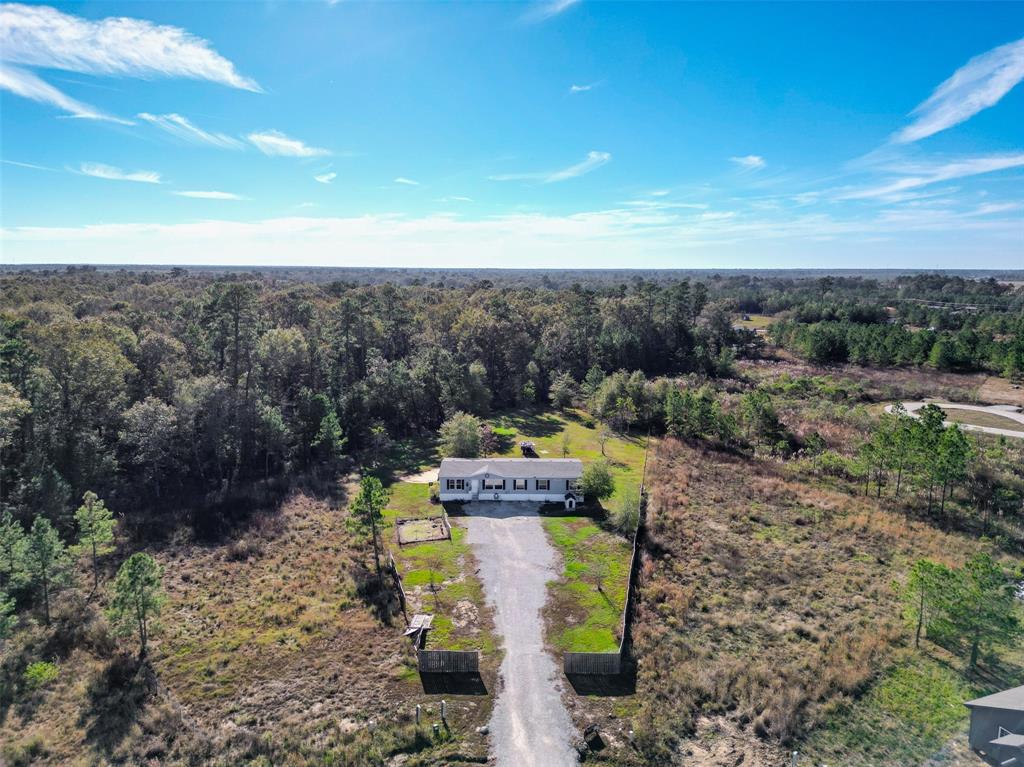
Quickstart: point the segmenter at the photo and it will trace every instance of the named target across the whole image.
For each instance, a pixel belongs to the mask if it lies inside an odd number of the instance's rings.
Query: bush
[[[583,471],[580,481],[580,487],[585,497],[597,500],[603,500],[608,498],[614,493],[615,483],[610,470],[608,462],[604,460],[600,460],[587,465]]]
[[[448,457],[474,458],[479,456],[481,451],[481,423],[477,417],[460,411],[444,422],[440,428],[440,447],[443,456]]]
[[[614,528],[624,533],[631,535],[635,533],[639,520],[640,493],[638,488],[631,488],[626,490],[618,500],[611,514],[610,521]]]
[[[24,672],[24,679],[28,687],[32,689],[39,689],[57,678],[59,671],[57,666],[53,663],[42,661],[38,661],[29,665]]]

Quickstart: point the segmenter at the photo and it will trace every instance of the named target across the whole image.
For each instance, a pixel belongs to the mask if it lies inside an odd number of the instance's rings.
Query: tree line
[[[929,326],[913,329],[904,325],[872,322],[866,323],[849,320],[825,320],[803,323],[796,319],[787,319],[771,324],[769,331],[770,338],[777,344],[794,351],[811,361],[826,364],[851,362],[855,364],[881,367],[898,366],[929,366],[942,371],[965,372],[988,371],[1015,381],[1024,375],[1024,313],[1010,315],[1000,314],[979,318],[955,331]]]
[[[66,533],[71,530],[71,500],[91,488],[127,509],[205,494],[225,494],[241,484],[317,469],[379,440],[433,431],[456,411],[484,416],[493,409],[546,401],[553,386],[583,381],[590,371],[716,372],[735,341],[727,308],[710,301],[703,284],[683,281],[661,286],[645,283],[600,291],[578,288],[561,291],[478,287],[456,290],[422,287],[286,284],[248,278],[216,279],[169,273],[145,279],[78,273],[45,278],[20,275],[5,280],[12,289],[0,321],[0,502],[25,520],[40,512]]]

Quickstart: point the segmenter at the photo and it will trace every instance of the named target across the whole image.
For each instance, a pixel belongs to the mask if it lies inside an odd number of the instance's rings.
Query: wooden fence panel
[[[418,670],[423,673],[479,673],[479,651],[422,650],[417,651]]]
[[[567,675],[617,675],[621,673],[622,667],[622,658],[619,652],[602,653],[566,652],[563,657],[563,672]]]

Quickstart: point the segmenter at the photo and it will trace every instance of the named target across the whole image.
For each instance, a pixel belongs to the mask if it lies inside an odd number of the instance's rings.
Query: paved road
[[[1014,405],[1001,405],[983,406],[935,402],[939,407],[947,411],[952,409],[969,410],[997,415],[1015,421],[1024,425],[1024,414]],[[961,429],[1017,438],[1024,438],[1024,432],[995,427],[990,427],[959,423]],[[902,403],[910,415],[917,418],[917,411],[929,403],[916,401]],[[892,405],[886,406],[886,412],[892,412]],[[954,421],[944,421],[946,426],[952,425]]]
[[[502,681],[490,723],[492,755],[499,767],[572,767],[578,760],[571,746],[574,730],[568,713],[562,701],[562,676],[553,658],[544,649],[541,611],[547,596],[546,584],[559,576],[559,557],[546,538],[535,503],[484,502],[465,505],[467,537],[480,564],[480,573],[487,600],[494,608],[497,633],[503,637],[505,654],[500,670]]]

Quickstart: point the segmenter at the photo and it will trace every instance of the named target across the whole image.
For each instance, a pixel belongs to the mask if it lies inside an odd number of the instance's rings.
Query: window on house
[[[567,488],[569,492],[576,493],[580,493],[581,489],[580,482],[577,480],[568,480],[567,484]]]
[[[453,490],[463,490],[465,486],[465,479],[447,479],[446,489],[450,491]]]
[[[505,486],[505,479],[485,479],[483,483],[483,488],[486,490],[504,490]]]
[[[536,482],[536,488],[538,491],[542,490],[547,492],[550,488],[550,480],[542,480],[538,479]]]
[[[515,479],[513,482],[513,489],[517,491],[523,491],[527,490],[527,480],[523,479]]]

